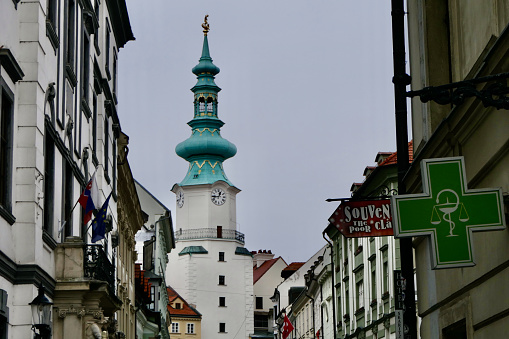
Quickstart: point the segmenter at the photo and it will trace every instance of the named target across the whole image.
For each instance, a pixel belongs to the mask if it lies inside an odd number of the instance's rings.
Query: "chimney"
[[[254,266],[259,267],[266,261],[269,260],[273,259],[274,255],[275,254],[272,254],[271,250],[261,250],[261,249],[257,251],[259,252],[255,252],[253,256],[253,258]]]

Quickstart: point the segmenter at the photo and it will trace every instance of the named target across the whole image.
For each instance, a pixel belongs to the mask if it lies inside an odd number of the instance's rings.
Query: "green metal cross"
[[[505,220],[503,210],[502,188],[494,189],[468,189],[466,179],[463,156],[450,158],[426,159],[421,162],[421,170],[424,193],[407,195],[393,196],[391,202],[395,237],[401,237],[431,235],[431,242],[432,263],[435,269],[468,266],[475,266],[471,241],[472,232],[478,231],[501,230],[505,229]]]

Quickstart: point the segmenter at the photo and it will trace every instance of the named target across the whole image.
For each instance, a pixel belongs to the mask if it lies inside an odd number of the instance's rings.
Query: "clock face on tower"
[[[184,194],[182,190],[180,190],[177,192],[176,199],[177,205],[180,209],[183,206],[184,202]]]
[[[226,201],[226,194],[223,190],[219,188],[215,188],[211,193],[211,199],[213,203],[219,206],[224,204]]]

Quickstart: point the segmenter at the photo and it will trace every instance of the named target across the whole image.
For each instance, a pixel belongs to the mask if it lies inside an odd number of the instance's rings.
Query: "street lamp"
[[[38,290],[38,294],[36,298],[29,304],[31,307],[33,322],[32,329],[34,332],[36,339],[50,339],[51,335],[51,311],[53,303],[48,300],[44,293],[44,288],[41,282]],[[38,330],[38,333],[35,331]]]

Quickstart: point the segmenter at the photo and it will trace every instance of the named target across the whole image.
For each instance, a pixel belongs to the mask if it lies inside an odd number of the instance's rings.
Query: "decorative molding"
[[[76,315],[79,319],[87,315],[92,315],[94,319],[103,320],[104,316],[103,315],[103,310],[100,308],[95,309],[87,308],[82,306],[74,307],[74,305],[70,305],[69,308],[63,308],[58,306],[54,307],[55,311],[58,315],[59,318],[64,319],[68,315]]]
[[[51,298],[53,295],[56,282],[53,278],[38,265],[21,265],[17,264],[4,253],[0,249],[0,276],[4,277],[7,280],[15,285],[24,284],[31,284],[36,286],[42,283],[46,287],[46,291]]]
[[[54,27],[52,22],[48,20],[46,20],[46,35],[48,38],[56,54],[56,50],[59,48],[60,44],[59,38]]]

